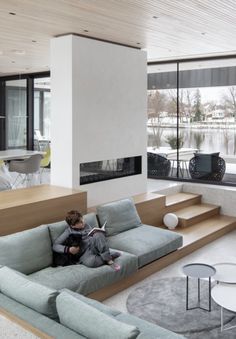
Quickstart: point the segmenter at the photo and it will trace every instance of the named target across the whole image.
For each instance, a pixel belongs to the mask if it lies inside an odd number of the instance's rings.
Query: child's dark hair
[[[65,219],[69,226],[74,226],[78,223],[80,222],[83,217],[81,213],[76,210],[72,210],[68,212]]]

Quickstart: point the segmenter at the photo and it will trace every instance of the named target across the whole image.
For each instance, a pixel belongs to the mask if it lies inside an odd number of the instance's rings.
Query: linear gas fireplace
[[[128,176],[134,175],[141,174],[142,170],[142,156],[134,156],[136,157],[121,158],[117,159],[97,161],[80,164],[80,185],[82,185],[101,181],[113,179]]]

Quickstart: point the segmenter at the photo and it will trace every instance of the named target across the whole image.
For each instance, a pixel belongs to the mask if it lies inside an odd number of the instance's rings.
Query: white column
[[[136,49],[71,35],[52,39],[51,46],[52,107],[52,157],[51,184],[79,188],[79,163],[114,159],[142,155],[142,174],[95,183],[81,186],[80,188],[88,191],[88,206],[144,192],[146,191],[146,148],[147,144],[146,121],[147,76],[146,65],[146,53]]]

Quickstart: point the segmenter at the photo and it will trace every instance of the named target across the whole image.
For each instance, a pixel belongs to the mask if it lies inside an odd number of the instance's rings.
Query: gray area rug
[[[199,309],[191,310],[186,311],[186,279],[183,277],[178,277],[174,278],[158,279],[137,288],[130,293],[127,300],[127,308],[129,313],[159,325],[174,332],[181,334],[187,338],[196,339],[212,339],[217,338],[232,339],[236,339],[236,328],[222,332],[220,329],[220,307],[212,299],[212,311],[210,312]],[[197,299],[197,279],[189,279],[189,307],[196,307]],[[208,281],[201,279],[201,306],[208,309]],[[234,313],[224,310],[224,323],[228,326],[236,325],[236,318]]]

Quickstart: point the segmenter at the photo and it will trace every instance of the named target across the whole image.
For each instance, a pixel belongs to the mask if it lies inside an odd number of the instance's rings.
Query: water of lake
[[[203,152],[209,153],[216,152],[220,152],[221,155],[236,155],[236,129],[225,129],[205,128],[201,129],[183,128],[179,129],[179,135],[183,136],[184,142],[183,147],[190,148],[196,148]],[[169,146],[165,139],[169,136],[176,136],[176,128],[154,127],[152,128],[147,128],[148,134],[148,146],[153,146],[157,147],[164,146]]]

